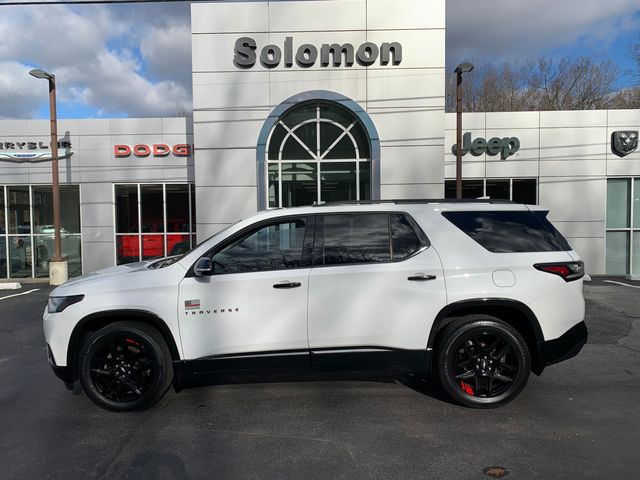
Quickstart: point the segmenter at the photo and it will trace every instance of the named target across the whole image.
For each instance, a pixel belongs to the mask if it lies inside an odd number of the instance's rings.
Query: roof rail
[[[504,199],[486,199],[488,198],[476,199],[467,198],[459,199],[450,199],[436,198],[434,199],[395,199],[373,200],[362,200],[340,201],[336,201],[321,203],[313,203],[314,207],[348,205],[364,205],[387,204],[422,204],[445,203],[471,203],[494,204],[515,204],[516,202]]]

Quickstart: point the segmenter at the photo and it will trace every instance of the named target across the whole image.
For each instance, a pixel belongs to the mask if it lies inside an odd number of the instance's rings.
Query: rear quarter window
[[[468,211],[464,212],[442,212],[443,216],[488,251],[497,253],[567,251],[572,249],[566,240],[549,221],[546,217],[548,212],[542,211]]]

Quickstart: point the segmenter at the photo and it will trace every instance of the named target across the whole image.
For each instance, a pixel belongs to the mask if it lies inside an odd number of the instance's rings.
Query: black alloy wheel
[[[458,319],[447,326],[442,333],[437,354],[437,369],[442,386],[452,398],[463,405],[480,408],[488,408],[506,404],[516,398],[526,384],[531,368],[530,354],[524,340],[518,331],[506,323],[497,318],[485,315],[477,315]]]
[[[117,411],[124,411],[147,408],[162,397],[170,384],[173,374],[170,354],[163,338],[156,330],[144,324],[133,322],[118,322],[104,327],[87,338],[82,347],[79,360],[79,378],[85,392],[93,402],[106,409]]]

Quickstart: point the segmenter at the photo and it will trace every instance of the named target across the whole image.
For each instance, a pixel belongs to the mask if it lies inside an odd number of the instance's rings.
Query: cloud
[[[640,26],[640,6],[636,0],[553,0],[518,1],[506,0],[450,0],[447,4],[447,59],[452,65],[464,59],[497,60],[512,56],[537,57],[547,54],[560,47],[579,44],[585,45],[594,50],[606,49],[620,34],[637,31]]]
[[[102,115],[151,116],[172,116],[178,111],[188,111],[192,108],[191,87],[190,15],[188,6],[128,5],[106,6],[51,6],[41,7],[2,7],[0,19],[0,98],[2,102],[0,118],[31,118],[46,102],[46,91],[41,82],[28,76],[28,71],[35,66],[56,74],[60,117],[68,116],[65,112],[93,110]]]
[[[47,102],[48,96],[46,88],[42,88],[41,81],[28,75],[30,68],[18,62],[12,61],[0,61],[0,118],[18,118],[31,117],[35,115],[40,105]]]
[[[190,24],[178,23],[172,23],[166,26],[151,29],[142,39],[140,47],[143,56],[148,65],[148,71],[156,77],[172,80],[180,84],[187,84],[191,82],[191,31]]]
[[[93,110],[101,115],[149,116],[172,115],[177,111],[191,110],[191,55],[190,10],[187,4],[146,4],[142,5],[65,5],[0,7],[0,118],[30,118],[46,109],[46,92],[41,81],[29,78],[29,68],[38,67],[56,73],[59,89],[59,113]],[[448,68],[463,60],[492,61],[514,56],[533,58],[576,45],[589,47],[586,51],[603,51],[619,36],[640,31],[640,4],[635,0],[579,0],[537,0],[530,2],[507,0],[448,0],[447,5],[447,56]]]
[[[152,82],[140,74],[139,70],[140,66],[135,56],[127,52],[118,54],[108,51],[101,51],[92,62],[80,69],[76,67],[61,70],[60,75],[66,75],[74,78],[74,83],[80,86],[68,89],[68,100],[84,103],[98,107],[103,115],[113,115],[125,112],[131,116],[153,116],[174,115],[179,107],[185,107],[191,103],[191,96],[185,87],[171,80],[164,80]],[[94,72],[101,72],[97,76]]]

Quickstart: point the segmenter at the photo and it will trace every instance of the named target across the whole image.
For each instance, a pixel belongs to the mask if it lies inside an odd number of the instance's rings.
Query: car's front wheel
[[[457,319],[447,326],[439,337],[436,361],[437,373],[443,388],[454,400],[463,405],[478,408],[489,408],[503,405],[515,399],[527,383],[531,367],[530,353],[522,336],[516,329],[500,319],[486,315],[473,315]]]
[[[167,390],[173,377],[172,361],[170,353],[165,341],[158,331],[146,324],[135,322],[117,322],[108,325],[86,337],[81,347],[78,362],[78,377],[87,396],[96,404],[106,409],[114,411],[125,411],[143,409],[149,407],[161,398]]]

